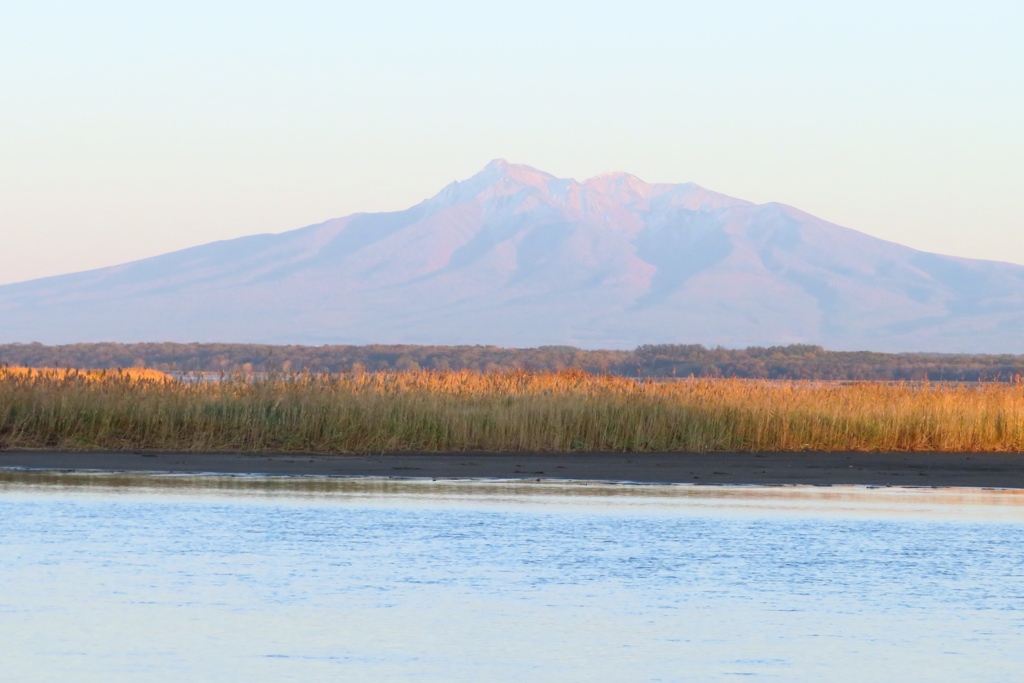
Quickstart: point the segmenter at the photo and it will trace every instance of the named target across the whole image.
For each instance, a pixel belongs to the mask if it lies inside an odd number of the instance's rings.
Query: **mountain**
[[[838,349],[998,352],[1024,352],[1024,266],[928,254],[844,228],[779,203],[755,204],[715,193],[693,184],[650,184],[622,172],[579,181],[558,178],[530,167],[495,159],[479,173],[404,211],[353,215],[278,234],[262,234],[203,245],[118,266],[0,286],[0,342],[199,341],[286,343],[474,343],[516,346],[567,344],[585,347],[626,348],[645,343],[695,343],[730,346],[812,343]]]

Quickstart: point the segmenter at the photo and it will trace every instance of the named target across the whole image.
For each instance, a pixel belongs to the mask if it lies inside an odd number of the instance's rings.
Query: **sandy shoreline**
[[[0,451],[0,467],[63,471],[81,470],[243,474],[452,478],[561,479],[652,483],[858,485],[989,487],[1024,489],[1024,453],[702,453],[414,453],[359,455],[251,454],[216,453],[17,451]]]

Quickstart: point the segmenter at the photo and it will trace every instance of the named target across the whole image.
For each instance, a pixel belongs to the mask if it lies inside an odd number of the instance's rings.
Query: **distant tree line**
[[[786,379],[853,380],[1013,381],[1024,374],[1024,355],[848,352],[828,351],[817,345],[751,347],[744,349],[708,348],[701,345],[643,345],[632,351],[608,350],[584,350],[569,346],[545,346],[523,350],[490,346],[429,346],[407,345],[321,346],[190,343],[101,343],[49,346],[35,343],[0,345],[0,364],[35,367],[113,368],[147,367],[170,372],[349,372],[355,370],[450,370],[467,369],[484,372],[512,369],[548,370],[579,369],[589,372],[644,377],[725,377]]]
[[[820,346],[796,344],[787,346],[751,347],[744,349],[706,348],[700,345],[646,345],[638,347],[632,354],[635,364],[645,375],[657,377],[673,376],[728,377],[782,379],[915,381],[921,380],[971,382],[986,381],[1015,381],[1024,374],[1024,355],[999,354],[885,353],[865,351],[829,351]]]

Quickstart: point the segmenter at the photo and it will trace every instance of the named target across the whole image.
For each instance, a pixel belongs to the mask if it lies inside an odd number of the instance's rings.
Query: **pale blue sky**
[[[157,7],[125,2],[0,2],[0,283],[127,261],[215,239],[291,229],[350,212],[403,209],[499,156],[578,179],[622,169],[656,182],[689,182],[754,201],[780,201],[865,232],[927,250],[1024,263],[1024,2],[790,2],[520,2],[230,3],[177,1]]]

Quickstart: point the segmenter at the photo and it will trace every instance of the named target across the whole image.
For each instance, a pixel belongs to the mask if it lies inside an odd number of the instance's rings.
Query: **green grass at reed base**
[[[76,449],[344,453],[430,451],[801,451],[1024,451],[1024,385],[1003,383],[982,385],[782,382],[730,379],[694,379],[669,382],[652,382],[578,372],[398,372],[255,377],[231,376],[215,382],[193,382],[107,371],[88,373],[0,369],[0,449]]]

